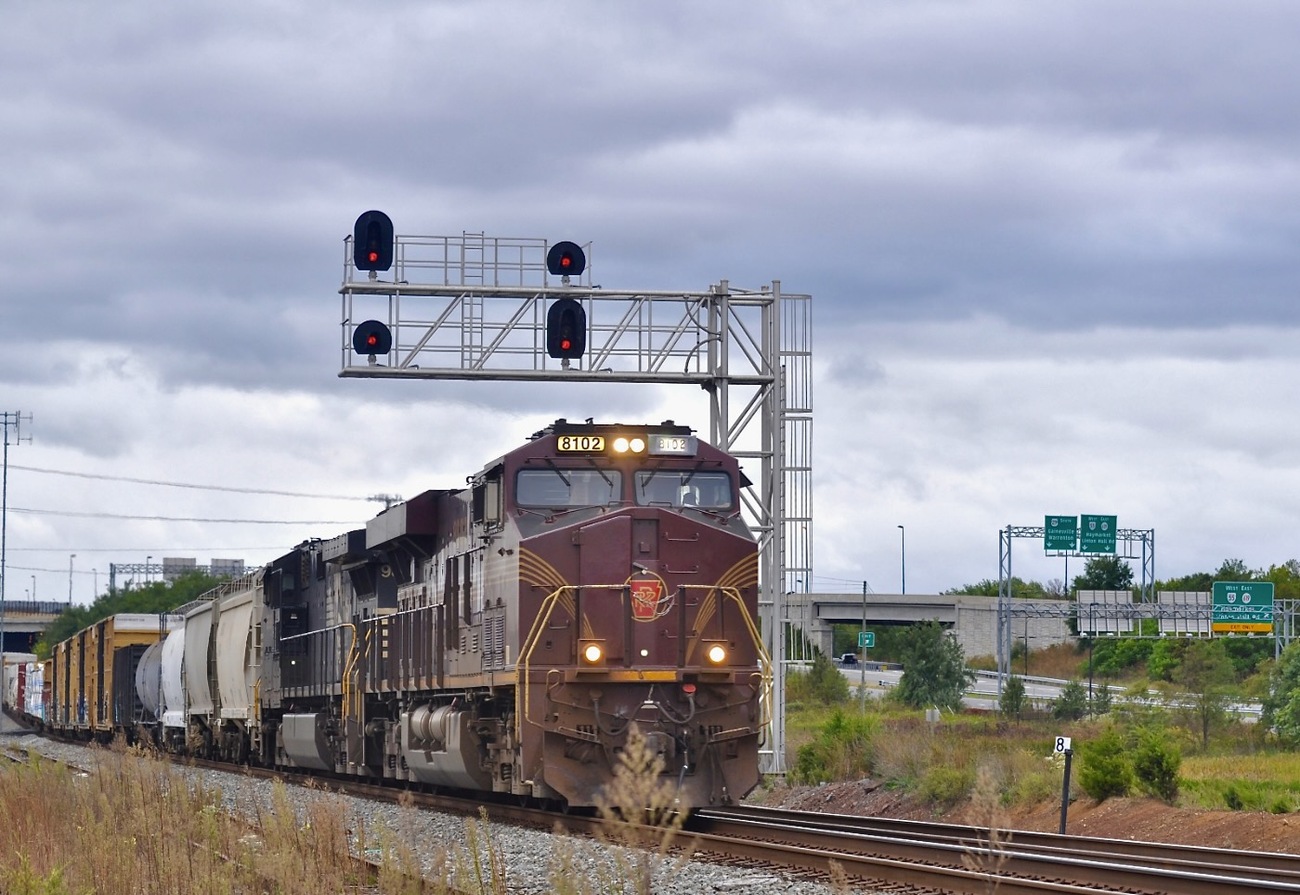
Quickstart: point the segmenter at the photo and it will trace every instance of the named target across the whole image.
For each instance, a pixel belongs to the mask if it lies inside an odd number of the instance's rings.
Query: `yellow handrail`
[[[526,717],[528,698],[527,690],[529,685],[528,670],[528,663],[540,637],[540,632],[548,621],[563,592],[577,590],[574,586],[566,585],[560,587],[544,598],[542,604],[516,663],[516,689],[515,735],[516,743],[522,742],[522,722]]]
[[[760,726],[766,726],[770,721],[770,707],[774,680],[773,676],[774,672],[770,656],[764,647],[760,631],[746,607],[738,589],[730,586],[704,585],[682,585],[683,589],[717,590],[736,603],[754,644],[759,661],[761,690],[760,708],[764,714],[760,714]]]

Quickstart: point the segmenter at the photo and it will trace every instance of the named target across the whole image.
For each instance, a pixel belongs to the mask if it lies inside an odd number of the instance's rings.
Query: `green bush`
[[[1061,772],[1048,764],[1043,763],[1039,757],[1035,756],[1030,759],[1035,764],[1011,777],[1005,783],[1001,798],[1003,806],[1032,805],[1042,802],[1048,802],[1059,797],[1061,786]]]
[[[1277,784],[1257,781],[1237,780],[1229,782],[1216,781],[1209,787],[1201,786],[1198,802],[1214,809],[1221,805],[1233,811],[1265,811],[1275,814],[1285,814],[1295,810],[1297,803],[1293,788],[1280,789]]]
[[[1099,639],[1095,644],[1093,662],[1094,674],[1103,677],[1120,677],[1137,667],[1146,665],[1154,648],[1154,641],[1129,637]]]
[[[831,660],[822,654],[817,653],[808,672],[791,671],[787,677],[787,701],[795,703],[819,703],[825,705],[834,705],[844,703],[849,699],[850,691],[848,681]]]
[[[933,765],[924,773],[917,789],[917,795],[933,805],[944,808],[950,807],[966,799],[971,793],[975,784],[975,771],[970,768],[961,768],[945,765]]]
[[[1225,803],[1230,810],[1237,811],[1244,809],[1245,803],[1241,795],[1236,786],[1230,784],[1224,792],[1224,799]]]
[[[873,742],[879,728],[879,719],[873,715],[850,714],[837,709],[818,733],[815,740],[797,749],[795,765],[790,774],[792,783],[813,784],[860,777],[871,773],[873,758]]]
[[[1133,771],[1127,757],[1123,740],[1113,728],[1107,730],[1096,739],[1081,746],[1081,765],[1079,775],[1079,787],[1089,796],[1099,801],[1112,797],[1127,795],[1133,784]]]
[[[1178,774],[1181,763],[1181,755],[1176,745],[1170,742],[1166,736],[1158,731],[1146,730],[1139,733],[1137,746],[1133,756],[1133,769],[1140,788],[1145,792],[1170,804],[1176,801],[1179,789]]]
[[[1057,720],[1081,720],[1088,712],[1087,692],[1081,682],[1072,680],[1063,687],[1057,699],[1053,702],[1051,713],[1053,718]]]
[[[1009,677],[999,700],[999,709],[1004,717],[1019,719],[1028,703],[1025,684],[1022,678],[1013,674]]]

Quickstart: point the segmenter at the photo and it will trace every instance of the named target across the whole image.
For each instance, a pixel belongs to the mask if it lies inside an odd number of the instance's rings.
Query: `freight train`
[[[596,805],[634,723],[658,753],[683,805],[697,807],[737,801],[759,782],[758,758],[768,718],[772,670],[757,625],[758,547],[741,515],[740,490],[749,484],[735,459],[675,423],[634,426],[557,421],[450,490],[431,490],[386,509],[360,529],[313,541],[167,615],[108,618],[57,645],[43,669],[43,724],[81,738],[122,736],[179,754],[557,801],[574,807]]]

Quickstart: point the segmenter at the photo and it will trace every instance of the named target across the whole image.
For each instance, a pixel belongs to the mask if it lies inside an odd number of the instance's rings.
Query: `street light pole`
[[[866,661],[865,636],[867,620],[867,599],[868,583],[865,579],[862,584],[862,624],[860,638],[859,660],[860,670],[860,690],[861,710],[865,715],[866,697]]]
[[[76,553],[70,554],[69,563],[69,578],[68,601],[69,606],[71,606],[73,599],[73,562],[75,559]]]
[[[904,525],[900,524],[896,526],[900,532],[901,582],[901,595],[906,595],[906,565],[905,542],[905,529]]]

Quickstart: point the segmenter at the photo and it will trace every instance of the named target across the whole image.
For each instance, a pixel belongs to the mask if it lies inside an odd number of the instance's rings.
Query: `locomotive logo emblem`
[[[628,579],[626,583],[630,590],[631,598],[631,609],[633,620],[647,622],[663,617],[671,608],[673,600],[663,579],[652,573],[643,573]]]

